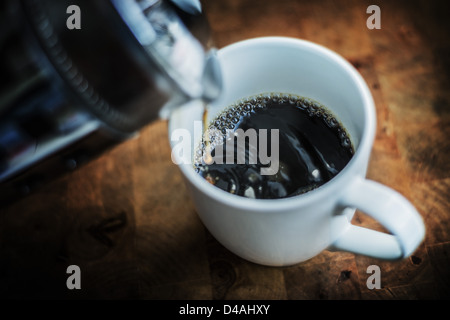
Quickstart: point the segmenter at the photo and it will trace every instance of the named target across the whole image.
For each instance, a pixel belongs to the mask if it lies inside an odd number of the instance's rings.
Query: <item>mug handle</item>
[[[356,176],[353,182],[346,191],[338,204],[343,207],[349,207],[358,209],[380,222],[391,234],[384,233],[369,229],[352,225],[348,222],[348,227],[344,233],[328,248],[332,251],[338,250],[351,252],[385,260],[397,260],[405,258],[412,254],[423,240],[425,233],[425,229],[424,224],[420,215],[411,203],[404,197],[396,191],[379,183]]]

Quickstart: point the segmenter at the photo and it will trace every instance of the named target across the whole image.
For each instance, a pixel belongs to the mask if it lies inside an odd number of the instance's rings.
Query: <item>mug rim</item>
[[[269,37],[259,37],[242,40],[228,45],[218,50],[217,54],[220,62],[220,57],[229,53],[250,45],[257,45],[262,43],[277,46],[295,45],[301,49],[305,49],[322,54],[343,68],[345,72],[349,75],[356,86],[362,98],[364,111],[364,126],[358,148],[355,149],[355,153],[345,167],[334,177],[322,185],[312,190],[302,194],[290,197],[271,199],[257,199],[244,197],[230,193],[212,185],[199,175],[194,169],[192,164],[179,164],[178,166],[186,178],[200,191],[218,201],[237,208],[262,212],[269,212],[295,208],[314,202],[337,190],[340,182],[353,177],[352,171],[363,163],[366,154],[370,154],[375,136],[376,126],[376,116],[374,100],[366,82],[361,75],[347,60],[337,53],[319,44],[306,40],[289,37],[271,36]],[[171,127],[172,119],[172,115],[169,119],[169,137],[173,128]]]

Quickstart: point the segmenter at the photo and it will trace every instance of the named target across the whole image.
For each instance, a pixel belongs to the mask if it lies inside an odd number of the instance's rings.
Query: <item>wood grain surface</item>
[[[277,268],[260,266],[241,259],[228,251],[209,234],[198,218],[178,168],[171,161],[166,121],[157,121],[148,126],[134,139],[121,144],[78,170],[51,182],[37,192],[0,211],[0,298],[130,299],[450,299],[450,41],[449,2],[421,0],[411,1],[373,1],[225,0],[206,0],[203,6],[211,25],[216,46],[221,48],[236,41],[254,37],[277,35],[305,39],[324,45],[345,57],[357,68],[369,85],[376,103],[378,127],[367,177],[398,190],[417,207],[426,224],[426,238],[412,257],[398,262],[387,262],[348,253],[325,251],[310,260],[291,267]],[[367,7],[376,3],[381,9],[381,30],[370,30],[366,27]],[[78,265],[81,270],[81,290],[67,290],[68,265]],[[378,264],[381,271],[381,289],[367,289],[367,267]],[[352,222],[356,225],[379,229],[377,222],[358,212]]]

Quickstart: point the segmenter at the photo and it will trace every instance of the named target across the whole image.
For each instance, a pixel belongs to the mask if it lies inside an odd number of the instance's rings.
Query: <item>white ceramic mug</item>
[[[241,41],[219,50],[218,55],[223,71],[224,91],[220,98],[210,106],[209,119],[213,118],[227,107],[244,98],[262,93],[277,92],[299,95],[314,99],[324,105],[337,117],[347,130],[355,148],[354,156],[344,169],[327,183],[307,193],[284,199],[252,199],[230,194],[210,184],[195,172],[192,163],[195,148],[199,142],[193,139],[202,135],[195,134],[194,122],[202,119],[203,105],[199,102],[194,102],[175,111],[169,120],[169,131],[172,147],[181,141],[170,134],[181,128],[192,135],[191,152],[177,153],[172,155],[179,166],[186,180],[199,216],[212,235],[228,249],[243,258],[263,265],[284,266],[302,262],[318,254],[325,249],[341,250],[383,259],[394,260],[405,258],[414,252],[423,239],[425,230],[421,217],[408,200],[394,190],[365,178],[376,129],[376,118],[373,98],[361,75],[345,60],[335,53],[321,46],[303,40],[280,37],[266,37]],[[356,208],[380,222],[391,234],[384,233],[352,225],[351,220]]]

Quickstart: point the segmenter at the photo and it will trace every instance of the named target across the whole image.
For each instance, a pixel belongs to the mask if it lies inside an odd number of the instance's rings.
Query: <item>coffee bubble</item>
[[[308,192],[318,187],[336,175],[343,167],[354,152],[350,137],[345,129],[336,117],[323,106],[316,101],[293,94],[276,93],[263,93],[239,100],[225,109],[211,121],[206,134],[209,139],[209,158],[205,158],[206,143],[200,143],[194,155],[195,159],[195,170],[210,183],[226,191],[240,196],[252,198],[280,198],[298,195]],[[251,144],[248,135],[245,139],[245,145],[238,145],[240,135],[236,135],[237,129],[252,130],[264,129],[268,131],[277,128],[280,132],[280,139],[286,139],[278,144],[280,150],[276,174],[261,175],[261,168],[270,166],[261,162],[259,151]],[[228,163],[227,154],[227,145],[233,138],[234,144],[234,163]],[[245,154],[245,164],[236,162],[238,153]],[[248,159],[258,158],[259,162],[255,164]],[[332,158],[337,154],[345,156],[341,159]],[[218,158],[223,157],[220,162],[214,163]],[[316,148],[324,148],[321,152]]]

